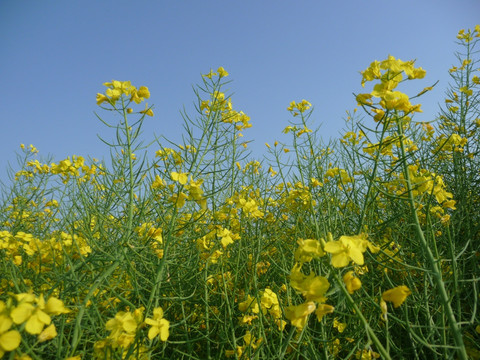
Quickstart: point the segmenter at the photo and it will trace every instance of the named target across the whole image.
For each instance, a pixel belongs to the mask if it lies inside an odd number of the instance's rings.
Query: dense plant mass
[[[35,147],[21,145],[21,169],[12,173],[12,183],[2,191],[0,227],[0,357],[12,359],[368,359],[380,358],[431,359],[480,359],[479,281],[480,277],[480,76],[478,52],[480,27],[473,29],[459,32],[458,64],[450,69],[452,82],[438,116],[426,119],[418,99],[433,88],[420,86],[417,95],[400,91],[405,81],[420,83],[426,72],[412,61],[403,61],[392,56],[372,63],[361,74],[364,91],[356,95],[357,107],[347,115],[344,137],[326,145],[311,124],[312,108],[308,100],[294,101],[287,107],[292,119],[283,131],[291,137],[291,142],[269,144],[263,161],[251,159],[241,135],[251,126],[249,116],[234,108],[232,98],[225,91],[228,74],[222,67],[205,75],[196,90],[196,115],[184,114],[183,143],[175,144],[163,138],[143,145],[140,132],[147,116],[154,116],[151,105],[139,105],[151,96],[147,87],[120,81],[105,82],[106,91],[97,94],[97,103],[108,118],[97,116],[113,133],[112,140],[102,139],[110,149],[112,159],[108,163],[75,155],[58,162],[41,160]]]

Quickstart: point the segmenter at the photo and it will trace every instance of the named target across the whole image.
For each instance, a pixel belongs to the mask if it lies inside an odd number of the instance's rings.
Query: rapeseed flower
[[[187,183],[188,179],[188,173],[183,173],[171,172],[171,174],[170,174],[173,181],[177,181],[178,182],[182,185],[184,185]]]
[[[260,300],[262,311],[264,314],[269,313],[275,318],[277,319],[281,317],[281,311],[277,295],[272,290],[267,288],[263,291],[260,292],[261,300]]]
[[[327,292],[330,285],[328,281],[325,277],[319,276],[315,276],[315,274],[311,273],[306,277],[300,270],[301,265],[298,264],[294,266],[291,272],[290,278],[292,287],[299,291],[303,295],[307,301],[315,301],[321,303],[326,301],[325,293]]]
[[[334,309],[334,307],[330,305],[326,304],[319,304],[315,313],[317,317],[318,321],[321,321],[322,319],[326,314],[333,313]]]
[[[38,341],[40,342],[44,342],[52,339],[57,336],[57,333],[56,328],[54,324],[51,324],[43,330],[38,336]]]
[[[354,272],[353,271],[349,271],[343,276],[343,280],[349,294],[353,294],[354,292],[355,291],[361,288],[362,284],[359,278],[354,276]]]
[[[363,235],[356,235],[354,236],[341,236],[338,241],[330,241],[326,243],[324,247],[324,251],[332,254],[331,262],[334,267],[339,268],[346,266],[352,261],[359,265],[364,265],[364,258],[363,254],[366,250],[366,245],[371,244],[365,239]],[[365,240],[368,243],[368,244],[365,244]]]
[[[158,336],[160,337],[161,341],[166,341],[169,336],[169,321],[163,318],[163,310],[160,306],[154,309],[153,314],[154,314],[153,319],[149,318],[145,319],[145,323],[151,326],[148,333],[148,337],[150,340]]]
[[[410,289],[406,286],[402,285],[386,291],[382,294],[382,298],[384,301],[388,301],[393,303],[395,308],[399,307],[406,299],[411,293]]]
[[[20,333],[16,330],[10,330],[11,326],[13,325],[13,321],[7,312],[7,308],[6,304],[2,301],[0,301],[0,359],[7,352],[13,351],[19,346],[21,341],[21,337]]]
[[[300,239],[296,242],[299,246],[295,252],[295,260],[302,263],[309,262],[314,258],[323,257],[325,254],[319,241],[314,239]]]
[[[257,314],[259,313],[259,306],[257,300],[253,297],[249,295],[247,295],[247,300],[244,301],[239,304],[239,310],[243,312],[251,312]]]
[[[139,112],[142,114],[146,114],[145,115],[153,117],[154,115],[153,111],[151,107],[148,107],[148,106],[147,102],[145,105],[145,109]]]
[[[312,301],[311,301],[298,305],[291,305],[285,309],[285,316],[291,323],[295,327],[300,330],[304,328],[308,319],[309,314],[315,311],[316,307],[315,303]]]
[[[338,320],[338,318],[334,318],[333,327],[337,329],[339,331],[337,332],[343,333],[343,332],[346,328],[347,327],[347,323],[343,323]]]
[[[70,312],[64,306],[62,301],[53,297],[48,299],[46,304],[43,295],[36,297],[32,294],[23,293],[15,295],[16,298],[19,303],[11,312],[10,316],[15,324],[21,324],[25,323],[25,330],[31,334],[36,335],[41,333],[45,325],[49,325],[51,323],[51,319],[50,315],[57,315]]]

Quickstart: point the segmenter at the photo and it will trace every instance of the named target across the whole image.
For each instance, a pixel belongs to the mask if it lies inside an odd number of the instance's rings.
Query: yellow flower
[[[277,295],[272,290],[267,288],[263,291],[260,292],[261,297],[260,304],[261,302],[262,311],[265,315],[268,311],[273,317],[277,319],[281,317],[281,312],[279,304]]]
[[[302,263],[311,261],[313,257],[314,258],[321,257],[325,254],[323,250],[319,241],[314,239],[299,239],[297,242],[299,246],[295,252],[295,260]]]
[[[145,319],[145,323],[152,326],[149,330],[148,337],[150,340],[154,338],[159,334],[161,341],[166,341],[169,336],[169,321],[163,318],[163,311],[161,307],[154,308],[153,315],[154,313],[153,319],[149,318]]]
[[[341,236],[338,241],[330,241],[325,244],[324,251],[332,254],[331,262],[334,267],[339,268],[347,266],[352,259],[357,265],[363,265],[364,261],[363,252],[367,249],[364,249],[361,243],[362,239],[359,234],[358,236]]]
[[[293,116],[297,116],[300,113],[302,113],[306,111],[311,107],[311,103],[304,99],[299,103],[297,103],[294,101],[291,102],[289,108],[288,106],[287,110],[293,113]]]
[[[148,116],[149,116],[153,117],[154,115],[153,111],[150,107],[149,109],[147,102],[145,105],[145,109],[139,112]]]
[[[290,306],[285,309],[285,317],[291,322],[293,326],[297,327],[297,329],[303,329],[308,319],[308,315],[315,311],[316,307],[314,302],[310,301],[303,304]]]
[[[321,321],[324,315],[331,313],[333,313],[334,309],[334,307],[330,305],[326,304],[319,304],[315,313],[317,317],[318,321]]]
[[[217,230],[217,236],[221,238],[221,242],[222,246],[224,249],[229,245],[234,243],[234,239],[233,241],[232,236],[233,234],[227,229],[221,229]]]
[[[247,295],[247,300],[244,301],[239,304],[239,310],[243,312],[250,312],[258,314],[259,312],[259,306],[257,301],[256,298],[252,297],[249,295]]]
[[[336,328],[341,334],[344,331],[347,325],[346,323],[341,323],[336,317],[334,320],[333,327]]]
[[[262,343],[263,339],[264,338],[259,338],[258,340],[253,336],[252,336],[251,332],[247,330],[246,333],[243,338],[246,346],[251,346],[253,350],[254,349],[258,348],[258,346]]]
[[[386,302],[382,299],[380,302],[380,306],[382,314],[382,319],[386,321],[387,320],[387,316],[388,310]]]
[[[140,86],[136,93],[139,97],[147,99],[150,97],[150,93],[148,87],[142,86]]]
[[[354,276],[353,271],[349,271],[343,276],[343,280],[349,293],[352,294],[357,290],[361,288],[361,282],[359,278]]]
[[[373,103],[371,99],[372,97],[372,95],[367,93],[363,93],[356,96],[357,104],[360,105],[372,105]]]
[[[182,208],[185,204],[185,202],[188,197],[185,193],[181,192],[178,194],[173,194],[169,199],[169,201],[179,208]]]
[[[212,68],[208,74],[201,75],[210,79],[212,78],[212,77],[217,75],[217,73],[213,72]]]
[[[7,352],[9,352],[15,350],[19,346],[21,341],[21,337],[20,333],[16,330],[10,330],[12,331],[7,331],[3,333],[0,332],[0,359]]]
[[[162,187],[166,185],[165,184],[162,178],[158,175],[156,175],[155,179],[152,183],[152,186],[151,184],[152,189],[157,189]]]
[[[61,300],[50,298],[46,305],[42,294],[38,299],[32,294],[17,294],[15,297],[19,302],[18,306],[13,309],[10,315],[15,324],[20,324],[25,323],[25,330],[32,335],[36,335],[41,333],[45,325],[49,325],[51,322],[51,318],[48,313],[57,315],[64,310]],[[62,307],[60,312],[56,313],[57,307],[59,301]],[[37,302],[37,307],[32,303]]]
[[[103,94],[97,93],[96,99],[97,105],[101,105],[104,102],[109,102],[109,98]]]
[[[8,316],[5,310],[7,305],[2,301],[0,301],[0,359],[7,352],[15,350],[20,344],[21,340],[21,334],[16,330],[9,330],[13,324],[12,319]]]
[[[51,324],[41,332],[38,336],[38,341],[40,342],[44,342],[48,340],[50,340],[57,336],[57,333],[56,328],[54,324]]]
[[[121,311],[116,314],[114,318],[107,321],[105,325],[106,329],[111,332],[109,338],[114,340],[118,342],[125,340],[125,335],[134,335],[136,331],[137,327],[137,323],[131,312],[127,312]],[[133,337],[131,340],[133,341]]]
[[[189,193],[188,199],[193,200],[199,204],[203,210],[205,210],[207,206],[207,199],[203,197],[203,190],[201,187],[203,181],[202,179],[195,181],[191,179],[189,184],[185,187],[188,189]]]
[[[150,97],[150,93],[147,87],[143,86],[141,86],[138,90],[134,90],[131,92],[131,96],[130,100],[133,101],[138,104],[142,102],[145,99]]]
[[[68,313],[71,311],[67,309],[66,309],[62,300],[58,299],[54,297],[50,297],[47,302],[45,306],[45,311],[49,314],[54,315],[58,315]]]
[[[382,294],[382,299],[385,301],[393,302],[395,308],[399,307],[406,299],[411,293],[411,292],[407,286],[403,285],[402,285],[386,291]]]
[[[184,185],[187,183],[188,179],[188,173],[183,173],[171,172],[171,176],[172,180],[177,181],[182,185]]]
[[[315,301],[320,303],[326,301],[325,294],[327,292],[330,285],[328,281],[325,277],[320,276],[316,276],[313,272],[306,276],[300,271],[301,265],[296,264],[292,270],[290,275],[291,283],[292,287],[299,291],[308,301]]]
[[[222,67],[219,67],[217,70],[219,77],[226,77],[230,74]]]

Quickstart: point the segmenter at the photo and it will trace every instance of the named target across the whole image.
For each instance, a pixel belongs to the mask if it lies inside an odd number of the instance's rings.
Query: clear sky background
[[[341,1],[231,0],[175,1],[75,0],[0,0],[0,154],[0,180],[6,180],[6,167],[9,162],[17,169],[16,156],[20,144],[34,144],[44,157],[51,155],[58,161],[72,154],[102,158],[108,156],[108,149],[96,136],[100,133],[108,139],[114,135],[96,119],[96,93],[104,91],[103,82],[115,80],[131,80],[135,86],[147,85],[152,93],[148,104],[154,104],[155,117],[146,119],[145,139],[152,139],[153,133],[162,134],[173,140],[180,139],[182,128],[181,108],[194,102],[193,85],[201,82],[201,74],[222,65],[230,74],[233,106],[250,116],[253,127],[244,132],[247,140],[255,140],[249,147],[258,158],[264,153],[265,144],[279,138],[290,117],[286,108],[292,100],[307,99],[315,106],[315,124],[322,124],[323,139],[336,138],[343,127],[346,110],[352,110],[356,104],[352,93],[362,92],[360,72],[374,60],[382,60],[390,54],[403,60],[415,59],[427,72],[426,78],[417,82],[418,90],[440,80],[435,90],[422,97],[423,114],[415,115],[418,121],[428,121],[434,118],[449,81],[448,69],[455,63],[456,35],[460,28],[473,28],[480,20],[480,0],[345,0]]]

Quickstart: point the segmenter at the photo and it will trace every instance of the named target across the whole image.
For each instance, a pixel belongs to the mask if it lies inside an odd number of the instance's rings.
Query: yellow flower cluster
[[[143,307],[130,311],[123,311],[117,312],[115,316],[106,322],[105,327],[110,333],[104,340],[100,340],[94,343],[95,357],[103,359],[110,359],[109,353],[109,349],[122,353],[127,352],[130,347],[134,347],[133,351],[138,352],[142,358],[147,355],[146,347],[135,341],[138,331],[145,325],[149,325],[148,338],[151,340],[158,336],[161,341],[167,341],[169,334],[169,330],[170,322],[163,318],[163,310],[160,306],[153,310],[153,318],[144,318],[143,314],[145,309]]]
[[[451,158],[452,152],[463,152],[463,150],[468,141],[468,139],[458,134],[451,134],[447,139],[442,133],[436,140],[436,144],[437,142],[436,148],[431,151],[436,154],[440,152],[445,152],[439,155],[442,156],[442,159]],[[449,153],[448,156],[444,153]]]
[[[37,335],[37,341],[42,342],[47,341],[55,337],[57,333],[55,325],[52,323],[51,316],[69,313],[70,311],[65,308],[63,301],[55,297],[49,297],[46,302],[43,295],[37,296],[32,293],[22,293],[18,294],[11,294],[10,300],[6,303],[0,300],[0,358],[7,352],[13,351],[19,347],[22,337],[20,331],[24,331],[32,335]]]
[[[73,258],[78,258],[87,257],[92,251],[85,238],[75,234],[73,235],[63,232],[58,231],[43,239],[39,239],[31,234],[20,231],[14,235],[10,232],[4,230],[0,232],[0,250],[3,249],[7,257],[13,260],[14,264],[20,267],[24,259],[28,259],[26,266],[36,272],[48,272],[52,267],[57,266],[64,261],[64,254],[67,254]]]
[[[79,182],[95,181],[95,176],[100,176],[104,174],[104,172],[101,164],[96,165],[94,161],[91,165],[85,164],[85,159],[81,156],[74,155],[57,163],[45,164],[40,163],[38,160],[31,160],[27,162],[26,169],[20,171],[15,174],[15,178],[17,181],[20,177],[31,178],[36,174],[51,174],[60,175],[62,180],[65,185],[71,178],[75,178]]]
[[[211,69],[209,73],[201,76],[205,77],[209,79],[212,79],[213,77],[218,75],[220,79],[221,78],[226,77],[230,74],[222,67],[217,68],[217,72],[215,72]]]
[[[292,112],[293,116],[297,116],[300,114],[302,114],[311,108],[311,103],[304,99],[298,103],[294,101],[293,100],[287,108],[287,111]]]
[[[139,104],[150,97],[150,93],[148,88],[144,86],[140,86],[138,89],[132,85],[130,81],[124,81],[112,80],[111,82],[107,82],[103,84],[107,89],[104,94],[98,93],[96,99],[97,105],[101,105],[105,102],[115,107],[116,102],[124,97],[125,95],[126,107],[132,102]],[[145,109],[139,112],[142,114],[153,116],[153,110],[146,103]],[[127,112],[130,113],[134,111],[128,107]]]
[[[286,323],[282,318],[282,313],[277,294],[268,288],[258,292],[259,302],[256,297],[254,297],[247,295],[247,299],[239,303],[238,307],[241,312],[246,314],[241,318],[239,319],[241,324],[246,324],[251,325],[254,320],[258,319],[260,312],[264,316],[268,315],[274,322],[280,331],[283,331]],[[256,339],[249,330],[247,330],[244,339],[244,345],[238,345],[235,350],[226,350],[226,356],[230,357],[234,355],[241,356],[250,346],[254,351],[263,342],[263,338]]]
[[[361,72],[362,76],[362,87],[368,81],[379,80],[379,83],[375,84],[372,93],[365,93],[357,95],[357,101],[359,105],[371,107],[376,114],[376,120],[379,121],[383,119],[384,111],[401,111],[406,114],[414,112],[421,112],[420,105],[412,105],[407,95],[399,91],[394,91],[399,83],[403,81],[403,74],[407,75],[407,79],[420,79],[424,77],[426,73],[423,69],[414,67],[414,61],[404,61],[397,59],[390,55],[386,60],[372,62],[369,68]],[[377,108],[373,102],[372,97],[380,98],[378,105],[383,109]]]
[[[465,41],[467,43],[471,42],[474,38],[475,37],[480,37],[480,25],[476,25],[473,30],[469,29],[466,32],[464,28],[460,30],[457,35],[457,39]]]
[[[251,127],[250,121],[250,117],[246,115],[243,111],[237,111],[233,109],[232,101],[230,97],[226,97],[225,93],[214,89],[210,95],[210,99],[200,101],[199,108],[200,112],[210,117],[217,119],[226,124],[233,124],[237,132],[238,130],[237,137],[241,137],[243,136],[240,131]],[[222,67],[219,67],[216,73],[210,70],[210,72],[202,76],[212,80],[213,77],[218,75],[219,79],[228,76],[228,72]]]
[[[299,246],[295,252],[295,259],[297,262],[292,269],[290,275],[290,285],[304,297],[306,301],[301,304],[288,306],[285,310],[285,316],[291,323],[295,327],[300,330],[304,328],[307,322],[309,315],[315,311],[318,321],[321,321],[325,315],[334,311],[334,307],[325,303],[327,299],[325,295],[331,285],[325,277],[316,275],[312,272],[308,275],[304,275],[301,271],[303,264],[317,258],[324,256],[325,254],[322,248],[323,238],[321,241],[314,239],[299,239],[297,242]]]

